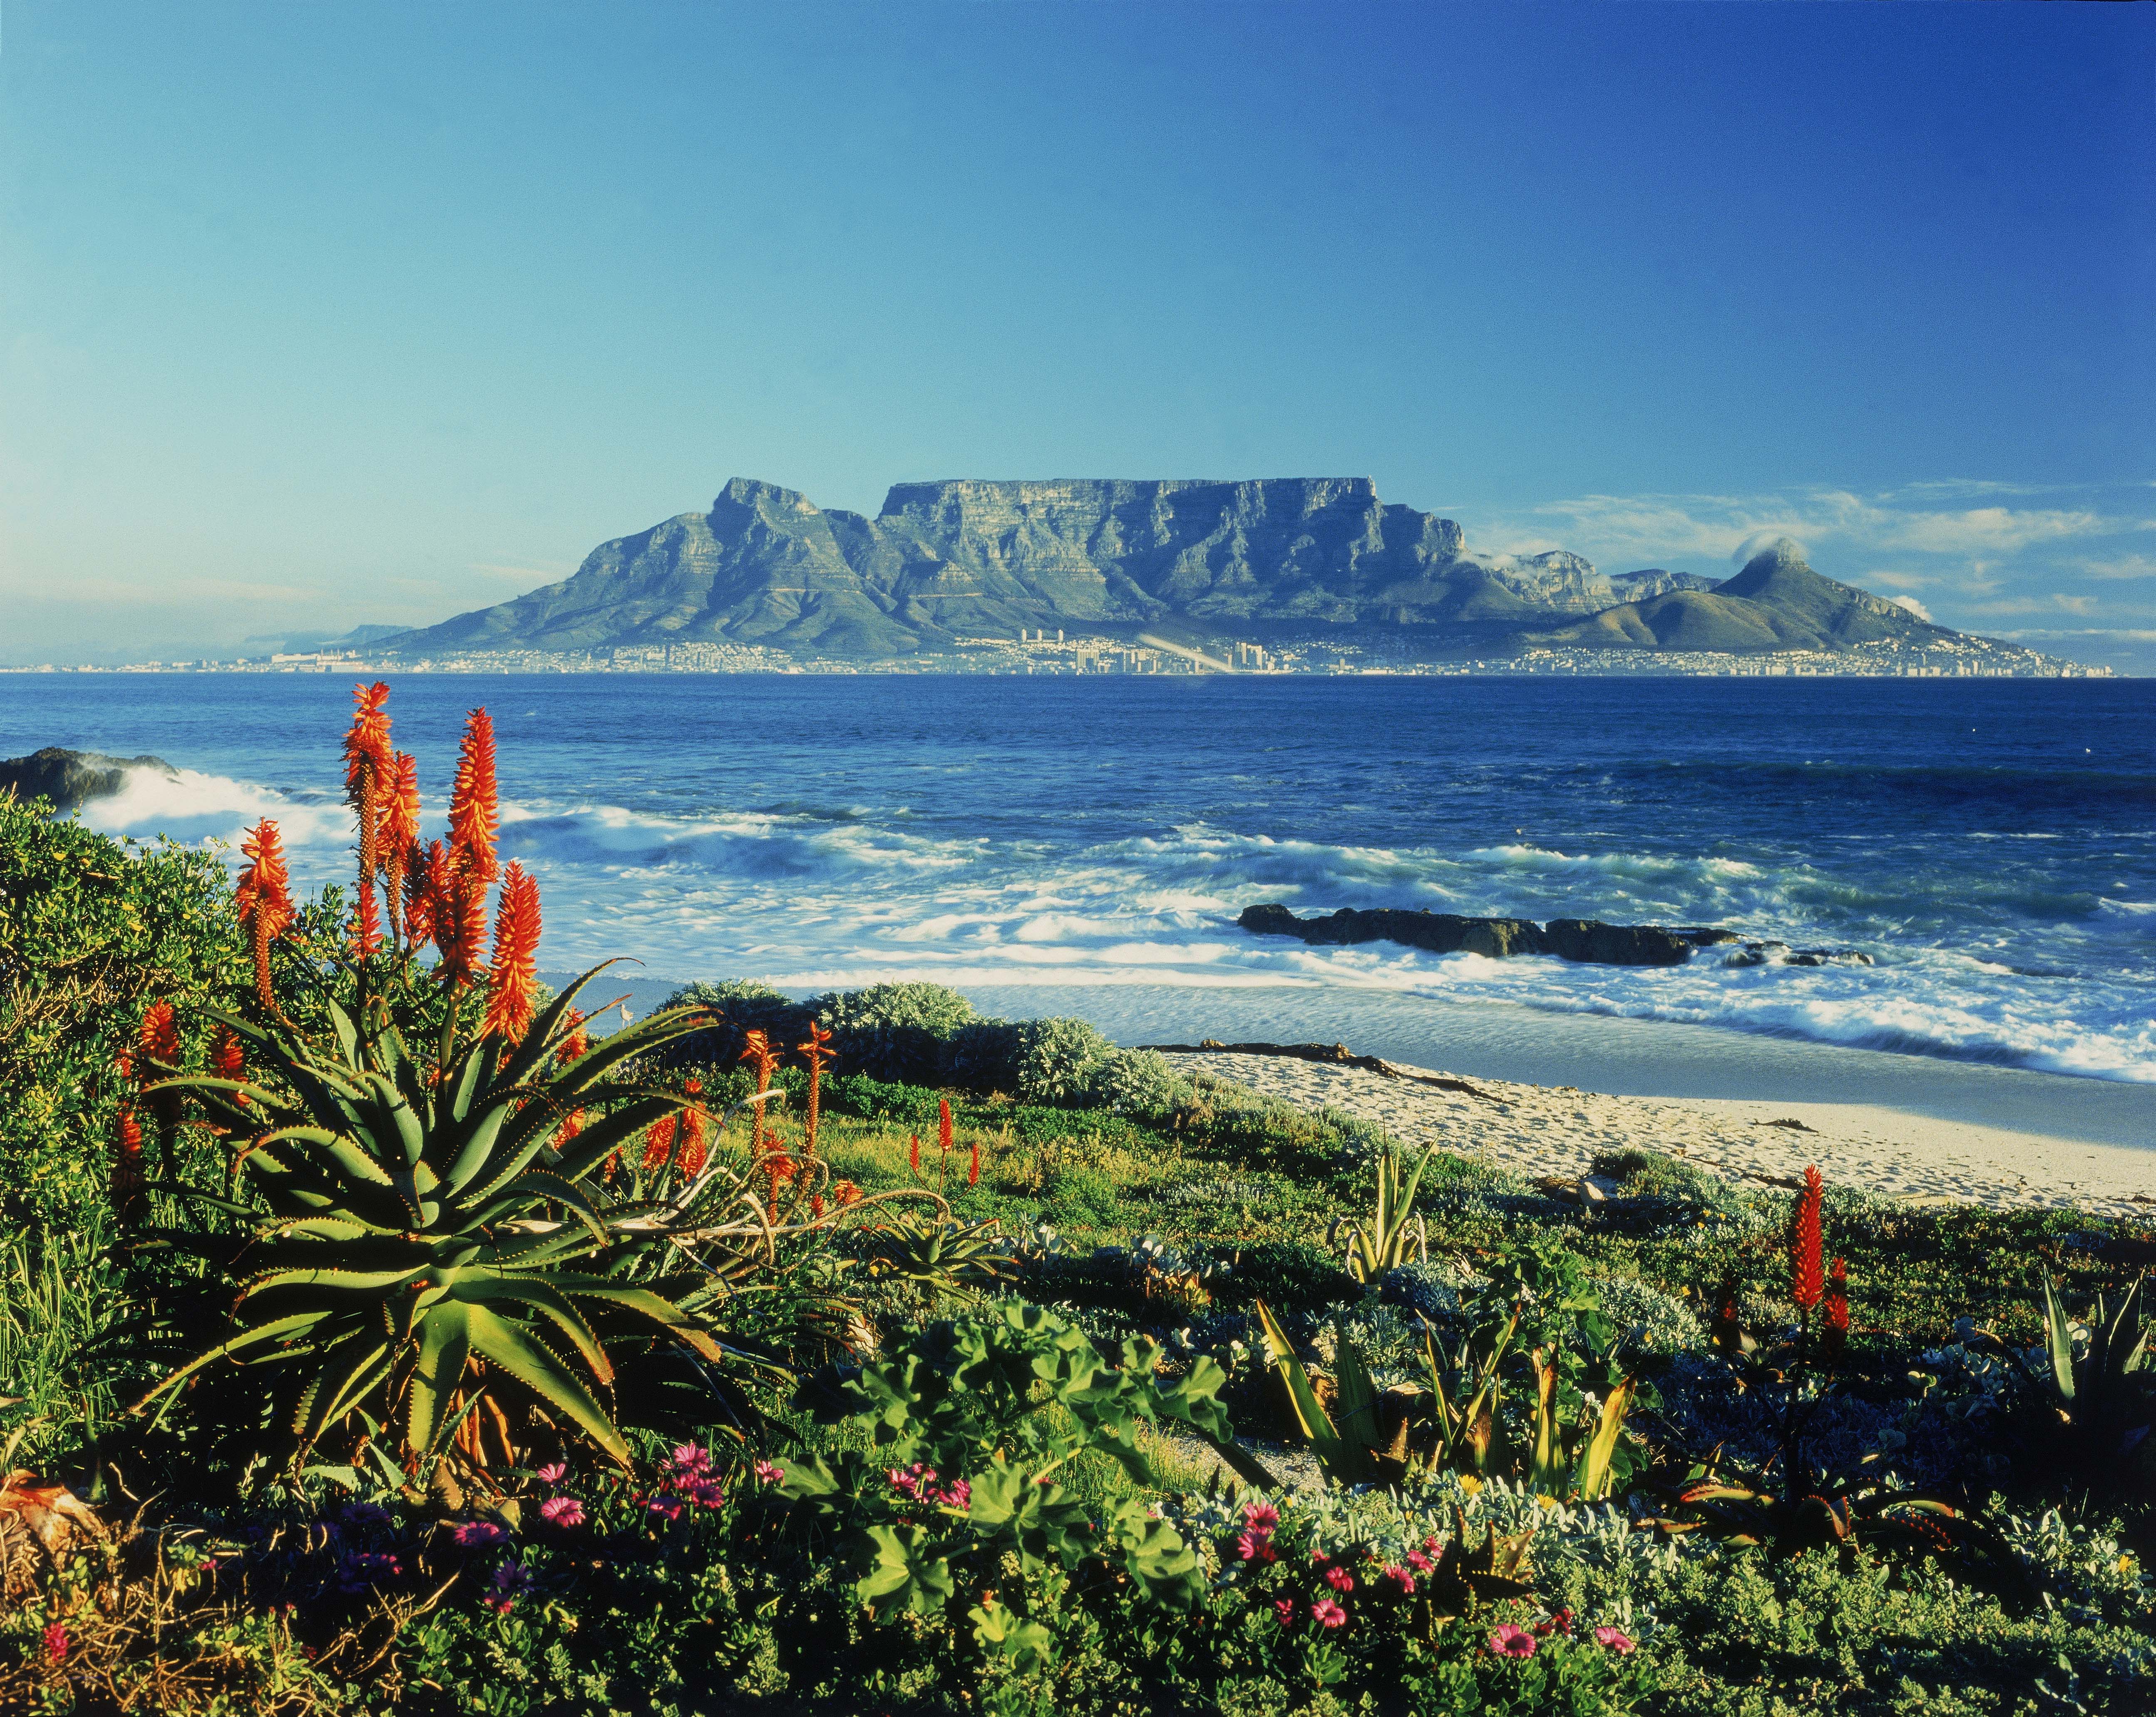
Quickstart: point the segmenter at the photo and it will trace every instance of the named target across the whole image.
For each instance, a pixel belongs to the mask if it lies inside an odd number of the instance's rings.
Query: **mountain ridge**
[[[568,579],[382,642],[396,651],[580,650],[713,640],[837,657],[895,657],[1044,627],[1132,635],[1148,626],[1269,634],[1383,630],[1435,649],[1563,644],[1632,649],[1840,649],[1874,638],[1953,637],[1892,603],[1813,573],[1794,544],[1775,545],[1721,583],[1654,567],[1614,582],[1569,551],[1516,556],[1471,551],[1457,522],[1380,499],[1370,478],[952,479],[893,484],[877,516],[817,506],[798,490],[738,476],[722,487],[707,512],[684,514],[597,546]]]

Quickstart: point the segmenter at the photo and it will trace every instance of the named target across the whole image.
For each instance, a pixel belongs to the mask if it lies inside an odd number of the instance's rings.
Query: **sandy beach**
[[[1381,1123],[1402,1139],[1462,1153],[1528,1176],[1582,1176],[1597,1153],[1630,1146],[1664,1151],[1737,1179],[1787,1184],[1815,1162],[1830,1181],[1912,1201],[1967,1202],[1991,1207],[2066,1206],[2145,1222],[2156,1220],[2156,1151],[1989,1127],[1867,1105],[1622,1096],[1457,1075],[1389,1061],[1386,1072],[1274,1055],[1207,1051],[1172,1057],[1186,1071],[1204,1073],[1309,1110],[1329,1107]]]

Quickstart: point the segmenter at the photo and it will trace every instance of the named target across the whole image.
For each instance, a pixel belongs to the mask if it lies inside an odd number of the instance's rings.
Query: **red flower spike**
[[[833,1055],[828,1046],[832,1034],[828,1029],[812,1023],[808,1028],[808,1041],[796,1046],[806,1062],[809,1076],[806,1103],[804,1128],[804,1156],[814,1158],[820,1116],[820,1083],[823,1068]]]
[[[160,1000],[151,1002],[144,1010],[138,1032],[138,1047],[141,1056],[160,1064],[166,1069],[177,1069],[181,1058],[181,1047],[176,1013],[170,1002]]]
[[[679,1115],[678,1135],[679,1139],[678,1165],[685,1179],[692,1181],[700,1174],[706,1159],[706,1118],[700,1110],[686,1110]]]
[[[1788,1240],[1791,1300],[1806,1315],[1820,1304],[1824,1290],[1820,1216],[1824,1183],[1815,1164],[1806,1169],[1804,1187],[1793,1210]]]
[[[434,915],[438,902],[444,895],[446,874],[446,849],[438,839],[423,851],[415,847],[410,856],[409,868],[403,879],[405,933],[411,946],[416,951],[434,941]]]
[[[244,1078],[244,1069],[243,1047],[236,1033],[228,1026],[219,1026],[211,1053],[211,1067],[218,1077],[231,1079]]]
[[[982,1166],[982,1151],[980,1140],[977,1134],[972,1142],[968,1176],[968,1185],[971,1187],[977,1186],[979,1181]]]
[[[553,1147],[557,1153],[578,1136],[583,1129],[586,1112],[580,1109],[571,1113],[562,1123],[553,1142]]]
[[[939,1150],[947,1156],[954,1146],[954,1130],[952,1115],[947,1099],[939,1099],[938,1133]]]
[[[235,904],[240,920],[250,935],[259,998],[264,1009],[274,1011],[275,1004],[270,983],[270,946],[293,920],[295,910],[290,889],[288,872],[276,823],[264,818],[242,840],[242,853],[250,861],[240,872],[235,888]]]
[[[676,1133],[676,1117],[669,1115],[654,1121],[647,1131],[645,1147],[641,1165],[644,1173],[653,1174],[664,1168],[673,1156]]]
[[[531,1024],[536,988],[536,956],[542,929],[539,894],[536,882],[517,863],[511,863],[505,874],[495,938],[492,966],[489,976],[489,1002],[481,1033],[498,1034],[509,1043],[520,1043]]]
[[[111,1202],[121,1221],[131,1225],[139,1222],[146,1214],[141,1128],[131,1106],[123,1106],[118,1112],[116,1140],[110,1179]]]
[[[370,883],[380,864],[378,828],[394,778],[393,753],[389,744],[390,721],[384,707],[388,691],[386,683],[377,682],[372,686],[354,687],[355,715],[344,742],[346,797],[357,818],[359,872],[362,889]]]
[[[911,1135],[909,1150],[909,1168],[916,1177],[921,1172],[921,1146],[918,1134]]]
[[[415,757],[402,752],[393,754],[391,772],[382,796],[379,838],[388,916],[393,933],[403,936],[408,875],[418,869],[422,859],[419,832],[420,807]]]
[[[372,875],[362,875],[351,925],[351,948],[355,959],[364,962],[377,951],[382,939],[381,917]]]
[[[846,1208],[860,1201],[862,1195],[857,1185],[850,1180],[841,1180],[832,1189],[833,1201],[841,1208]]]
[[[452,869],[483,884],[494,882],[499,869],[495,845],[499,817],[495,743],[490,719],[484,707],[470,711],[452,795],[449,817],[449,843]]]
[[[1850,1330],[1850,1310],[1846,1294],[1846,1264],[1839,1257],[1833,1261],[1825,1302],[1823,1344],[1830,1356],[1839,1356],[1845,1347]]]
[[[739,1058],[752,1063],[756,1079],[755,1090],[758,1094],[768,1090],[777,1063],[766,1032],[759,1028],[744,1033],[744,1047]],[[768,1136],[765,1104],[758,1103],[752,1105],[752,1130],[750,1152],[752,1164],[762,1151]]]

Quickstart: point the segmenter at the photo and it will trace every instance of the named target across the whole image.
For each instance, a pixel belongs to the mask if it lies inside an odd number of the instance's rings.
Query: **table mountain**
[[[1713,591],[1690,588],[1709,582],[1656,569],[1628,577],[1622,592],[1582,557],[1560,551],[1522,557],[1471,551],[1456,522],[1380,500],[1371,479],[947,481],[895,484],[876,517],[817,507],[800,493],[752,479],[733,479],[705,513],[690,513],[598,546],[569,579],[386,642],[399,655],[510,650],[575,651],[694,641],[724,641],[833,657],[885,657],[1045,627],[1128,637],[1151,627],[1250,636],[1409,631],[1431,648],[1501,648],[1557,639],[1626,647],[1759,649],[1827,637],[1846,643],[1897,624],[1922,629],[1903,610],[1812,575],[1799,558],[1779,580],[1754,576],[1760,561]]]

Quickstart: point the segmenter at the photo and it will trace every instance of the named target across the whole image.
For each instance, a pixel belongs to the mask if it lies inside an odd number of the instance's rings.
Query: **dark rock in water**
[[[130,768],[154,768],[175,779],[177,772],[161,758],[146,755],[126,758],[48,746],[26,756],[0,761],[0,795],[11,790],[23,801],[41,797],[50,801],[59,814],[69,813],[87,802],[119,793]]]
[[[1871,956],[1856,950],[1794,950],[1785,942],[1769,941],[1746,941],[1741,950],[1728,956],[1723,963],[1733,966],[1749,966],[1769,964],[1782,964],[1802,967],[1817,967],[1832,965],[1873,965]]]
[[[1740,933],[1719,927],[1688,926],[1674,928],[1671,932],[1695,947],[1708,947],[1743,940]]]
[[[1620,926],[1593,920],[1560,920],[1549,922],[1542,930],[1542,951],[1575,961],[1624,966],[1671,966],[1682,963],[1692,953],[1693,943],[1678,933],[1660,926]]]
[[[1656,926],[1619,926],[1589,920],[1556,920],[1546,927],[1517,919],[1471,917],[1422,910],[1341,909],[1327,917],[1301,919],[1278,902],[1247,907],[1239,918],[1240,926],[1255,934],[1289,935],[1314,945],[1348,945],[1383,940],[1435,953],[1471,952],[1495,958],[1543,952],[1582,962],[1625,965],[1675,965],[1689,957],[1693,944],[1679,933]]]
[[[1239,925],[1253,933],[1291,935],[1313,945],[1349,945],[1384,940],[1436,953],[1472,952],[1494,957],[1539,951],[1540,931],[1533,923],[1518,920],[1467,917],[1446,914],[1389,909],[1341,909],[1327,918],[1297,919],[1286,906],[1273,903],[1250,907],[1240,915]]]

